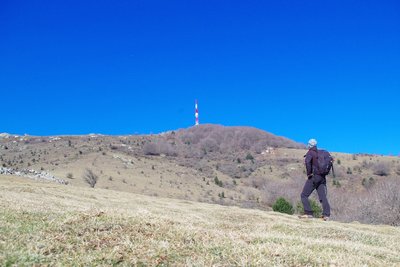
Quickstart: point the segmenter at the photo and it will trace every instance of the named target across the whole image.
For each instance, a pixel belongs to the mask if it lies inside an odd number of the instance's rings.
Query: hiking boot
[[[310,219],[314,217],[312,215],[302,214],[304,215],[299,215],[298,218],[303,219]]]
[[[320,218],[324,221],[328,221],[331,219],[327,216],[323,216]]]

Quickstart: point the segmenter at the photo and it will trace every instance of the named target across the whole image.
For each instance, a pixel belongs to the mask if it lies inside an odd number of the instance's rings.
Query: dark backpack
[[[328,175],[333,167],[333,158],[328,151],[324,150],[318,150],[317,153],[318,170],[318,174],[323,175]]]

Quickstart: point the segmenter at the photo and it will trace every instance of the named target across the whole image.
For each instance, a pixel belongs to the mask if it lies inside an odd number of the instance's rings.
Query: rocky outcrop
[[[38,171],[30,169],[14,170],[16,169],[0,167],[0,174],[9,175],[13,175],[32,179],[37,180],[42,180],[55,182],[61,184],[67,185],[68,181],[58,178],[51,174],[45,171]]]

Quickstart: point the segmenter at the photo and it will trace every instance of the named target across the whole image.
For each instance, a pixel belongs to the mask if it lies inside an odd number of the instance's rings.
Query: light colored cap
[[[308,148],[309,148],[313,147],[317,145],[317,140],[315,139],[310,139],[308,142]]]

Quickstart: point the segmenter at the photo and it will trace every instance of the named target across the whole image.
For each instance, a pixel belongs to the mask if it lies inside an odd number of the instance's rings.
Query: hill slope
[[[35,182],[24,179],[1,175],[0,183],[0,265],[105,265],[174,266],[235,266],[239,265],[266,266],[391,266],[400,265],[400,229],[395,227],[327,222],[316,220],[302,221],[293,216],[269,212],[162,198],[158,198],[110,190],[73,187],[51,183]]]
[[[82,178],[88,168],[99,178],[95,187],[105,189],[186,200],[269,210],[277,198],[282,196],[289,200],[295,208],[299,206],[300,195],[305,179],[303,156],[306,152],[304,146],[286,138],[277,136],[251,127],[227,127],[208,124],[154,135],[107,136],[95,134],[80,136],[28,136],[0,135],[0,174],[17,174],[35,178],[39,177],[58,182],[64,181],[70,185],[84,188],[89,186]],[[400,208],[398,194],[400,187],[400,159],[396,157],[383,157],[375,155],[353,155],[341,153],[333,153],[335,160],[335,169],[336,177],[328,176],[328,191],[334,220],[350,222],[355,220],[368,223],[400,225]]]

